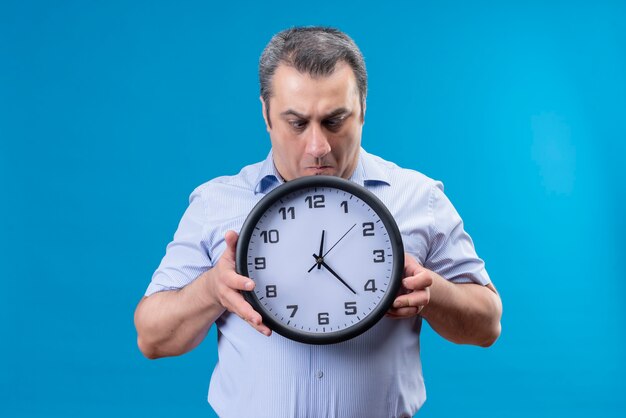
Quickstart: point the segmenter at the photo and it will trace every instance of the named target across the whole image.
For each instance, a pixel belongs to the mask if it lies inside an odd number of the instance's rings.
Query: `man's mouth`
[[[308,167],[308,170],[310,170],[314,172],[315,173],[320,173],[332,169],[332,166],[325,165],[323,166],[312,166]]]

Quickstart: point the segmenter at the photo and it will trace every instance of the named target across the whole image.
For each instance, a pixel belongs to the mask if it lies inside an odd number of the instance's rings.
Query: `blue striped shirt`
[[[234,314],[226,312],[215,322],[218,329],[218,362],[211,377],[208,400],[220,417],[412,417],[426,399],[420,356],[420,341],[421,317],[400,320],[384,318],[364,334],[343,343],[321,346],[298,343],[274,333],[268,339]],[[350,180],[367,188],[382,200],[393,215],[402,234],[405,250],[427,268],[455,283],[475,282],[484,285],[490,282],[482,260],[477,256],[471,238],[464,230],[461,218],[443,192],[443,185],[415,171],[401,168],[361,149],[358,165]],[[145,295],[182,288],[216,263],[225,248],[224,235],[227,230],[239,231],[249,212],[264,195],[283,182],[276,170],[270,153],[264,161],[243,168],[238,175],[216,178],[198,187],[191,195],[189,205],[159,267],[154,274]]]

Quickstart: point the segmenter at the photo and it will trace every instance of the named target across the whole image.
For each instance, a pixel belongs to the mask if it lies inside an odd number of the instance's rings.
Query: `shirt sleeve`
[[[154,274],[144,296],[148,296],[159,291],[177,290],[187,285],[204,272],[213,267],[213,263],[209,255],[206,237],[206,206],[199,188],[191,194],[189,205],[182,218],[172,241],[167,246],[166,253]]]
[[[491,282],[484,265],[484,261],[477,256],[472,239],[465,231],[461,217],[443,191],[443,185],[440,181],[432,185],[430,202],[432,221],[430,231],[430,248],[423,266],[437,273],[449,281],[457,283],[474,283],[485,285]]]

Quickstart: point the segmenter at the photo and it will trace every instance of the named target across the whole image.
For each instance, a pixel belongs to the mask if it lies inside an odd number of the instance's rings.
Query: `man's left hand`
[[[434,281],[433,276],[435,273],[423,267],[410,255],[405,252],[405,258],[404,277],[399,295],[395,300],[392,307],[388,311],[386,316],[399,319],[413,317],[419,314],[422,310],[430,301],[430,287]]]

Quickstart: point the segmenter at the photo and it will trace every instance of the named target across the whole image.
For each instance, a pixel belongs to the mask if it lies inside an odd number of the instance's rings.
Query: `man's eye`
[[[305,128],[306,126],[306,121],[296,120],[292,121],[289,121],[289,123],[293,128],[297,130],[301,130]]]
[[[334,119],[330,119],[325,121],[324,123],[327,128],[332,129],[336,129],[340,128],[344,120],[343,118],[338,118]]]

